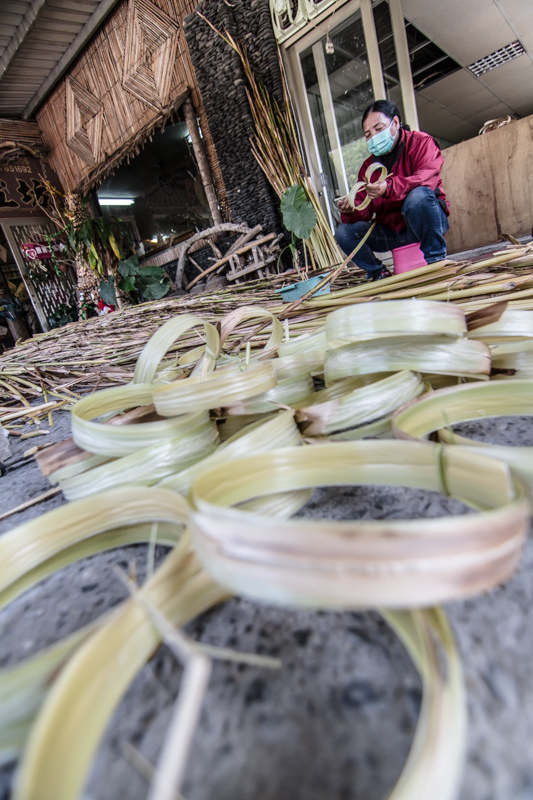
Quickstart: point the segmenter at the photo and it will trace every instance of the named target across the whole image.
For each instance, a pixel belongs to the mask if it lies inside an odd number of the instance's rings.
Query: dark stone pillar
[[[184,24],[186,37],[228,196],[233,222],[245,222],[251,226],[262,224],[264,231],[283,231],[278,198],[252,154],[250,140],[254,133],[254,125],[246,93],[246,81],[240,58],[196,13],[185,18]],[[282,83],[268,0],[233,0],[231,6],[220,0],[202,0],[197,8],[219,31],[226,30],[246,48],[255,75],[278,100],[282,101]]]

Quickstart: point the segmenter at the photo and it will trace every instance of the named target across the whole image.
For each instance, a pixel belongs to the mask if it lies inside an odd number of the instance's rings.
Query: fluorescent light
[[[98,198],[100,205],[113,206],[128,206],[134,204],[134,198]]]
[[[509,44],[478,60],[467,67],[472,73],[478,77],[485,74],[495,68],[525,54],[525,50],[520,41],[517,40]]]

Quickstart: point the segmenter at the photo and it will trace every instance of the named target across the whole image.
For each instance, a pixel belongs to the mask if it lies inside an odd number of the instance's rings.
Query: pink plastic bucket
[[[392,250],[393,261],[394,265],[394,275],[401,274],[425,265],[427,263],[421,250],[418,242],[412,244],[406,245]]]

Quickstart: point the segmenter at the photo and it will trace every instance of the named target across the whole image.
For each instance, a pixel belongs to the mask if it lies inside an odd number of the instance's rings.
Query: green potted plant
[[[110,275],[107,280],[102,278],[99,289],[102,300],[107,304],[116,305],[116,284],[119,289],[128,294],[134,303],[140,303],[160,299],[170,291],[170,281],[164,270],[160,267],[147,265],[143,266],[139,265],[139,258],[135,255],[123,260],[119,261],[116,276]]]
[[[292,255],[294,265],[299,277],[299,282],[282,288],[279,291],[284,301],[289,302],[300,298],[321,281],[324,275],[316,275],[309,278],[309,269],[315,269],[312,253],[307,242],[317,223],[317,217],[314,207],[308,199],[304,188],[298,184],[294,184],[285,191],[281,198],[281,210],[285,227],[291,234],[291,242],[285,249],[289,249]],[[305,265],[301,268],[299,262],[299,253],[297,247],[297,239],[301,240],[303,249]],[[329,292],[329,285],[318,290],[317,294]]]

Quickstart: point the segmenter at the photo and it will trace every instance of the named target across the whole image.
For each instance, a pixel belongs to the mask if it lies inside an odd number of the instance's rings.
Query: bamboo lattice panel
[[[106,21],[79,59],[43,105],[37,116],[46,143],[51,149],[51,160],[66,190],[86,189],[100,177],[112,164],[133,153],[152,132],[182,101],[190,91],[201,116],[200,100],[182,26],[182,18],[194,10],[195,0],[127,0]]]
[[[49,270],[49,274],[46,280],[33,280],[26,274],[26,283],[30,279],[47,321],[61,304],[65,304],[69,306],[76,305],[76,288],[69,271],[61,280]],[[20,248],[21,244],[28,242],[45,242],[47,234],[55,233],[55,227],[51,224],[44,224],[13,225],[10,230],[15,243]]]

